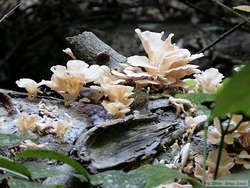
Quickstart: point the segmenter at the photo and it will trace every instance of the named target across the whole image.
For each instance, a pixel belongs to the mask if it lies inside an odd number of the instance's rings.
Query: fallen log
[[[183,119],[177,117],[170,106],[167,98],[155,99],[150,99],[147,94],[145,100],[135,100],[138,101],[143,101],[143,104],[134,104],[136,110],[121,119],[113,119],[105,110],[101,105],[88,103],[76,102],[72,103],[69,107],[65,107],[62,100],[47,96],[39,96],[34,100],[30,102],[27,98],[27,94],[6,90],[0,90],[0,117],[4,117],[4,126],[0,127],[0,134],[12,134],[21,135],[16,123],[16,121],[22,112],[31,115],[42,116],[39,109],[39,103],[44,103],[48,106],[53,106],[57,109],[53,117],[55,121],[62,120],[65,114],[70,117],[72,124],[67,131],[63,138],[59,139],[56,135],[50,134],[41,135],[35,134],[39,143],[47,143],[46,148],[71,154],[77,159],[93,173],[104,170],[117,168],[130,169],[135,167],[148,160],[152,161],[158,153],[163,152],[164,148],[162,145],[170,145],[177,139],[181,137],[184,131]],[[78,59],[81,59],[89,63],[96,63],[101,64],[97,57],[101,54],[110,55],[108,61],[101,61],[112,68],[119,68],[120,64],[126,62],[126,58],[114,50],[99,39],[92,33],[85,32],[77,36],[67,38],[71,48]],[[7,149],[2,153],[8,153],[13,146],[8,146],[0,149]]]
[[[177,117],[171,110],[167,101],[164,104],[162,99],[150,101],[149,110],[154,113],[142,114],[136,112],[121,119],[113,119],[105,115],[101,107],[96,108],[97,105],[85,104],[75,104],[70,107],[65,107],[62,100],[52,98],[46,99],[39,97],[32,102],[26,99],[27,94],[6,90],[1,90],[0,92],[7,95],[17,113],[9,114],[4,105],[0,105],[0,116],[4,118],[4,124],[0,129],[0,134],[15,134],[20,135],[16,122],[21,113],[25,113],[32,115],[40,116],[39,111],[39,102],[43,102],[50,106],[57,106],[57,111],[55,117],[56,120],[63,119],[64,114],[68,114],[71,118],[73,126],[68,129],[63,139],[59,139],[54,135],[36,135],[39,143],[47,143],[46,148],[67,153],[77,153],[76,157],[82,161],[93,173],[101,170],[116,168],[126,168],[127,165],[137,163],[146,159],[152,158],[158,153],[162,151],[161,145],[166,143],[166,138],[171,145],[176,139],[182,135],[184,128],[182,119]],[[96,113],[86,112],[85,105],[88,105],[87,110],[92,109]],[[163,113],[155,113],[159,109]],[[7,150],[14,146],[7,146]]]
[[[168,112],[165,116],[164,120],[159,120],[157,115],[152,114],[142,115],[130,115],[123,119],[109,121],[103,124],[102,127],[94,127],[80,137],[77,141],[75,147],[79,150],[78,155],[82,161],[89,163],[89,169],[93,172],[115,168],[126,168],[126,165],[132,163],[136,166],[138,166],[146,159],[151,159],[161,150],[160,147],[166,137],[168,137],[170,130],[183,129],[183,123],[181,119],[176,119],[176,115],[172,112]]]
[[[126,57],[120,54],[113,49],[108,45],[99,39],[96,35],[91,32],[86,32],[86,31],[81,34],[71,37],[67,37],[66,40],[69,46],[73,52],[77,59],[83,60],[90,64],[97,64],[101,65],[104,64],[110,67],[111,68],[119,70],[120,65],[118,64],[127,62],[126,61]]]

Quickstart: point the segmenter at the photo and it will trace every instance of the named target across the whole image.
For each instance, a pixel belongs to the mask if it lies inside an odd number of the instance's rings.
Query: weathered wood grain
[[[150,115],[132,115],[128,116],[124,119],[118,120],[112,120],[104,123],[102,127],[95,127],[91,129],[83,135],[82,134],[76,143],[76,146],[79,151],[79,157],[85,162],[90,163],[89,167],[92,172],[119,167],[123,167],[130,163],[134,163],[137,161],[142,161],[145,159],[152,158],[156,153],[160,151],[161,142],[169,135],[170,128],[173,132],[177,129],[183,129],[183,123],[181,119],[177,119],[175,114],[172,111],[165,114],[165,118],[158,119],[158,116],[154,114]]]
[[[126,61],[126,57],[122,55],[113,49],[108,45],[99,39],[94,33],[85,31],[81,34],[71,37],[67,37],[66,40],[69,46],[73,52],[77,59],[83,60],[90,64],[100,64],[98,65],[104,64],[114,69],[119,69],[120,65],[118,64],[127,62]]]

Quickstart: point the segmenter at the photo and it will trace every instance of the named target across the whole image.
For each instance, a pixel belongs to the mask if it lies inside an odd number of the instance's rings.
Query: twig
[[[225,129],[223,127],[221,123],[220,122],[221,132],[221,137],[219,146],[218,151],[216,163],[216,167],[215,170],[213,177],[214,181],[216,179],[218,174],[220,162],[221,160],[222,151],[225,137],[228,133],[228,129],[229,129],[232,118],[232,115],[230,115],[230,118],[227,125]]]
[[[202,53],[206,51],[217,44],[219,42],[225,38],[227,36],[243,25],[247,23],[250,23],[250,19],[249,19],[235,11],[231,8],[229,7],[217,0],[211,0],[214,2],[225,9],[229,11],[235,15],[241,18],[243,21],[233,27],[218,37],[218,39],[217,39],[208,46],[199,51],[198,53]]]
[[[220,6],[227,10],[233,14],[239,17],[245,21],[249,23],[250,23],[250,19],[235,11],[231,8],[217,0],[211,0]]]
[[[238,129],[242,122],[241,120],[235,127],[227,131],[227,134],[231,134],[232,133]]]
[[[203,53],[208,50],[214,46],[219,42],[229,35],[237,29],[246,23],[246,21],[243,21],[241,22],[230,29],[218,37],[216,40],[206,47],[200,50],[198,53]]]
[[[207,146],[208,130],[208,121],[206,121],[204,125],[204,141],[203,156],[203,177],[202,181],[203,187],[205,187],[206,181],[206,166],[207,150]]]
[[[190,2],[188,1],[190,0],[180,0],[180,2],[181,2],[187,6],[197,11],[198,12],[199,12],[207,17],[211,19],[212,18],[214,18],[226,23],[227,24],[233,25],[232,24],[232,23],[222,17],[221,17],[217,15],[209,13],[211,12],[206,11]]]
[[[6,14],[0,19],[0,24],[2,22],[16,10],[22,3],[21,1],[20,3],[19,3],[14,7]]]
[[[213,177],[214,181],[216,179],[218,174],[220,161],[221,160],[221,156],[224,142],[225,136],[223,133],[220,140],[220,142],[218,150],[217,158],[216,162],[216,166],[215,171]]]

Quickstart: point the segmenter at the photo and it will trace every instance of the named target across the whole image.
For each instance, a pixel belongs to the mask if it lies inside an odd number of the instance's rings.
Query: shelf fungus
[[[37,117],[33,115],[21,114],[17,120],[16,119],[16,124],[19,130],[23,135],[27,134],[30,130],[36,126],[36,124],[38,121]]]
[[[124,81],[124,80],[118,78],[112,74],[110,68],[106,66],[93,65],[89,66],[88,64],[83,61],[77,60],[71,60],[67,62],[67,66],[57,65],[52,67],[51,70],[53,74],[50,81],[43,80],[40,84],[46,85],[58,93],[63,96],[66,105],[68,105],[78,97],[82,89],[88,83],[99,84],[109,84],[114,85]]]
[[[86,73],[85,72],[89,65],[82,61],[78,60],[71,60],[67,62],[67,67],[61,65],[57,65],[52,67],[51,70],[53,74],[50,81],[45,81],[44,79],[41,83],[48,86],[49,87],[53,90],[57,92],[64,97],[65,103],[67,104],[76,98],[79,94],[81,87],[87,83],[87,79],[84,73]]]
[[[174,84],[180,84],[183,77],[190,75],[194,73],[199,73],[198,66],[187,64],[194,60],[203,56],[203,54],[199,54],[191,55],[190,50],[180,48],[175,45],[171,41],[173,34],[169,35],[166,40],[162,40],[164,32],[159,33],[147,31],[142,32],[139,28],[134,31],[137,33],[148,56],[139,56],[135,55],[127,58],[127,63],[130,65],[124,65],[123,73],[129,78],[140,84],[141,83],[146,84],[148,80],[148,84],[160,84],[168,86]]]
[[[217,88],[220,86],[222,81],[224,77],[218,70],[219,69],[212,68],[210,68],[197,74],[194,74],[194,78],[196,79],[184,79],[185,85],[184,87],[188,90],[189,93],[199,92],[204,93],[212,93],[216,92]]]
[[[108,99],[103,101],[102,104],[105,109],[115,117],[122,117],[127,113],[130,111],[130,106],[134,100],[131,96],[133,95],[133,87],[121,85],[114,85],[104,84],[106,85],[102,85],[101,87]]]
[[[119,69],[114,70],[105,65],[90,65],[80,60],[76,60],[74,55],[70,49],[68,48],[62,51],[73,57],[73,60],[68,61],[66,66],[58,65],[51,67],[52,75],[50,80],[42,80],[39,84],[29,79],[20,79],[17,83],[20,87],[24,87],[29,93],[30,99],[39,92],[38,86],[45,85],[55,91],[63,97],[64,101],[67,106],[80,97],[81,97],[81,93],[87,94],[82,90],[85,88],[94,89],[103,92],[104,97],[98,98],[98,100],[89,99],[89,101],[95,101],[102,105],[107,111],[115,117],[122,117],[130,111],[130,106],[134,100],[132,96],[133,94],[134,87],[121,84],[130,83],[126,81],[133,80],[136,84],[136,88],[139,89],[147,85],[157,85],[156,87],[162,88],[171,85],[180,86],[183,77],[200,72],[197,68],[199,66],[187,64],[191,61],[203,56],[203,54],[199,54],[191,55],[189,50],[180,48],[171,42],[173,34],[169,35],[166,40],[162,40],[164,32],[158,33],[147,31],[143,32],[139,29],[134,30],[138,35],[148,56],[132,56],[127,58],[127,63],[119,63]],[[178,108],[186,112],[184,108],[187,104],[183,104],[183,107]]]
[[[54,126],[54,131],[57,137],[63,140],[65,134],[68,130],[71,126],[72,128],[72,121],[71,123],[70,118],[69,118],[56,122],[54,122],[53,128]]]
[[[101,66],[97,65],[91,65],[86,71],[85,73],[86,77],[88,80],[88,82],[93,82],[95,84],[118,84],[125,81],[124,79],[120,79],[111,73],[111,69],[108,67],[104,65]]]
[[[224,78],[223,74],[222,74],[217,70],[219,69],[211,68],[204,71],[203,71],[199,74],[195,74],[194,76],[198,83],[198,87],[197,92],[210,93],[212,93],[216,91],[218,86],[219,86],[222,81],[223,77]]]
[[[16,83],[20,88],[25,88],[28,93],[28,98],[29,100],[33,100],[37,95],[37,94],[42,92],[39,90],[39,86],[41,86],[41,83],[38,83],[31,79],[27,78],[24,78],[17,80]]]

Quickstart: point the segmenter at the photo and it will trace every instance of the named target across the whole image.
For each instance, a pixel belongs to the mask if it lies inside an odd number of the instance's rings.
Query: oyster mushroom
[[[194,76],[198,83],[198,85],[195,92],[212,93],[214,93],[217,89],[217,88],[221,83],[224,77],[218,70],[219,69],[211,68],[206,70],[198,74],[194,74]]]
[[[28,93],[28,98],[29,100],[33,100],[37,95],[37,94],[42,92],[39,90],[39,86],[41,86],[41,84],[34,81],[34,80],[27,78],[24,78],[17,80],[16,83],[20,88],[25,88]]]
[[[33,128],[34,128],[37,122],[38,121],[36,116],[24,114],[20,114],[20,115],[16,121],[17,128],[18,128],[21,133],[25,135],[26,134]]]
[[[134,56],[128,57],[127,62],[131,67],[135,67],[136,70],[127,71],[128,67],[126,65],[123,71],[125,75],[129,77],[129,78],[138,82],[141,78],[146,82],[145,76],[149,80],[159,84],[160,83],[164,85],[177,84],[182,81],[180,80],[185,76],[200,72],[197,68],[199,66],[187,64],[191,61],[203,56],[203,54],[199,54],[191,55],[190,50],[180,48],[175,45],[171,41],[173,34],[169,35],[166,40],[162,40],[163,32],[159,33],[147,31],[142,32],[139,28],[134,31],[137,33],[148,56],[149,57],[136,55]]]

